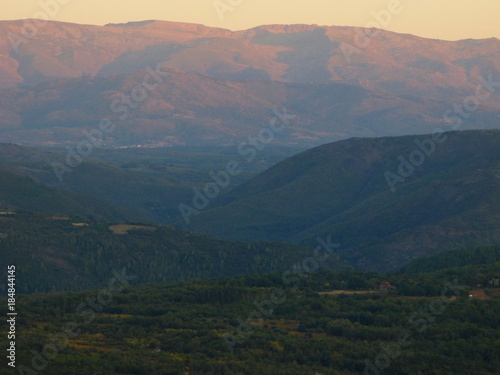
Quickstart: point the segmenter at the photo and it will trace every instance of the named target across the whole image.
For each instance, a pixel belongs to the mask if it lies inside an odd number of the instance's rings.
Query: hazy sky
[[[258,0],[21,0],[3,0],[0,6],[1,12],[0,19],[40,18],[40,11],[45,12],[53,20],[100,25],[112,23],[154,19],[196,23],[236,30],[244,29],[264,24],[285,24],[302,23],[306,24],[364,26],[378,19],[374,14],[382,12],[386,17],[389,6],[394,13],[378,22],[385,29],[427,37],[452,40],[470,38],[500,37],[500,0]],[[57,3],[58,7],[47,7],[42,4]]]

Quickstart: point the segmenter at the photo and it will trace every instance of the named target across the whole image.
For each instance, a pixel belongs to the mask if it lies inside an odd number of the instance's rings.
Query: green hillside
[[[229,160],[237,160],[241,162],[242,170],[241,174],[233,177],[227,191],[253,176],[296,152],[298,149],[281,147],[262,152],[253,163],[244,163],[236,147],[192,147],[147,149],[149,148],[97,149],[77,167],[62,175],[63,181],[59,181],[52,167],[53,162],[65,163],[66,151],[59,149],[36,148],[7,144],[0,144],[0,166],[19,176],[30,176],[45,185],[94,197],[115,206],[124,208],[158,223],[172,224],[182,219],[178,208],[179,202],[188,202],[192,199],[194,187],[201,186],[211,181],[209,172],[225,169]]]
[[[500,262],[500,246],[495,246],[493,247],[484,247],[469,249],[451,251],[428,257],[419,258],[412,261],[400,271],[404,273],[420,273],[436,271],[448,268],[487,264],[491,264],[496,262]]]
[[[353,139],[324,145],[292,157],[278,164],[234,190],[197,216],[192,215],[192,223],[186,228],[222,238],[255,241],[267,240],[306,244],[314,243],[316,237],[329,235],[342,245],[341,256],[352,263],[365,268],[385,271],[398,268],[415,258],[448,250],[480,246],[497,245],[500,240],[500,131],[467,131],[441,134],[443,142],[427,148],[430,153],[412,173],[390,189],[386,177],[388,172],[397,174],[401,158],[406,160],[419,148],[416,142],[427,142],[432,136],[413,136],[371,139]]]
[[[93,220],[131,221],[144,220],[148,220],[141,216],[123,208],[117,207],[100,200],[87,195],[65,191],[43,185],[37,182],[30,177],[22,177],[0,169],[0,211],[15,211],[20,210],[39,211],[53,215],[78,217]]]
[[[131,225],[106,223],[79,217],[53,217],[25,212],[19,212],[14,215],[0,215],[0,268],[5,270],[8,264],[18,265],[18,293],[25,293],[96,288],[104,285],[114,271],[121,272],[124,268],[129,275],[134,275],[132,284],[185,280],[198,278],[281,271],[315,254],[313,249],[278,243],[257,243],[227,242],[185,232],[165,226]],[[321,253],[321,269],[344,269],[348,267],[333,256],[327,258]],[[6,292],[5,279],[0,281],[0,291]]]

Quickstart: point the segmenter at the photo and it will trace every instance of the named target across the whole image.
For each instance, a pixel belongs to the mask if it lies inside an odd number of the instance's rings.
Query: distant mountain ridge
[[[308,147],[345,138],[428,133],[438,127],[451,128],[442,118],[445,112],[474,92],[483,76],[500,81],[500,40],[493,39],[447,42],[382,31],[364,48],[346,57],[345,46],[354,44],[359,28],[309,25],[270,25],[237,32],[199,25],[160,21],[149,21],[102,26],[49,22],[32,37],[23,36],[24,21],[1,21],[0,27],[0,136],[3,141],[29,145],[58,145],[77,144],[82,138],[82,130],[95,128],[103,118],[126,116],[116,121],[116,128],[106,139],[107,146],[131,146],[236,145],[254,135],[273,118],[272,110],[286,107],[297,116],[294,123],[273,142]],[[497,94],[484,101],[464,125],[464,129],[499,128],[500,103]],[[150,69],[164,72],[162,83],[149,92],[141,88]],[[13,45],[12,38],[17,35],[25,39]],[[133,95],[138,99],[127,104],[127,98]],[[132,108],[127,113],[120,109],[125,106]]]
[[[16,52],[8,35],[23,35],[23,21],[1,21],[0,51],[5,57],[0,76],[0,87],[12,87],[12,82],[30,84],[59,77],[64,78],[128,73],[142,69],[147,65],[161,63],[166,67],[226,79],[234,79],[243,74],[241,78],[253,80],[250,70],[260,79],[266,74],[267,79],[300,83],[341,82],[363,79],[386,88],[399,81],[416,91],[430,93],[437,88],[462,90],[473,88],[474,84],[471,80],[474,75],[498,72],[500,59],[500,41],[494,38],[481,40],[466,40],[451,42],[428,39],[381,30],[360,53],[351,56],[352,61],[345,60],[342,44],[355,46],[359,28],[309,25],[269,25],[236,32],[194,24],[159,21],[149,21],[101,26],[82,25],[49,21],[46,26],[39,27],[35,36],[20,44]],[[7,68],[18,65],[17,77],[10,77],[13,73]]]

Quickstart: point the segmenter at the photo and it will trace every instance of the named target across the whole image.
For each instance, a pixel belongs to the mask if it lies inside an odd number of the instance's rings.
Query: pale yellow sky
[[[21,2],[14,0],[3,0],[0,6],[1,11],[0,19],[7,20],[29,18],[42,18],[45,13],[52,20],[99,25],[113,23],[153,19],[196,23],[235,30],[245,29],[264,24],[293,24],[297,23],[345,26],[373,26],[373,22],[377,22],[382,28],[398,32],[409,33],[425,37],[452,40],[471,38],[500,38],[500,0],[297,0],[25,0]],[[386,16],[380,18],[376,14]]]

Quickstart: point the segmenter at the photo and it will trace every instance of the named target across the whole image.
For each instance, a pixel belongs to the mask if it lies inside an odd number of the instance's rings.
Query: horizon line
[[[123,26],[134,24],[161,22],[176,24],[184,24],[200,26],[212,29],[224,30],[235,33],[247,31],[263,27],[272,26],[308,26],[320,28],[340,28],[363,29],[377,29],[389,33],[401,35],[407,35],[423,39],[434,40],[449,42],[456,42],[468,40],[486,40],[493,39],[500,40],[500,39],[494,36],[481,38],[444,39],[432,37],[427,37],[405,32],[400,32],[376,27],[369,28],[361,26],[339,25],[325,25],[302,23],[284,24],[286,23],[263,24],[243,29],[232,29],[214,26],[210,26],[202,23],[178,21],[172,21],[161,19],[149,19],[136,21],[118,22],[113,22],[102,24],[84,23],[80,23],[68,21],[52,20],[45,20],[34,18],[23,18],[21,19],[0,19],[0,23],[9,22],[19,22],[36,20],[38,21],[50,23],[58,23],[75,25],[100,27]]]

